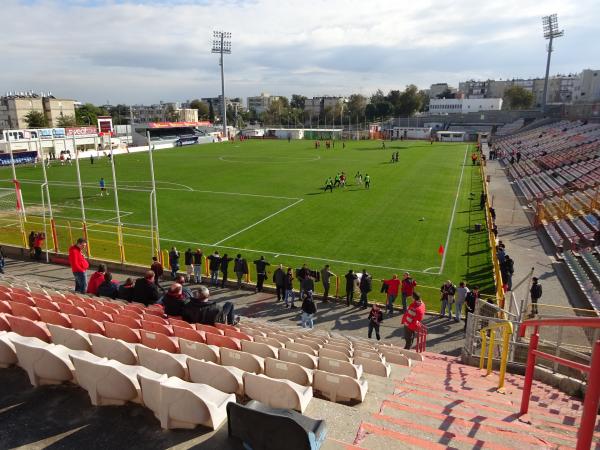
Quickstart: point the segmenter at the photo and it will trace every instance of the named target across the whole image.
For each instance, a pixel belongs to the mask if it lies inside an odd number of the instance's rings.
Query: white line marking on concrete
[[[447,238],[445,243],[444,252],[442,256],[442,260],[440,268],[438,274],[441,275],[443,271],[447,254],[448,254],[448,248],[451,236],[452,228],[459,197],[464,173],[464,169],[466,164],[467,156],[470,145],[467,144],[465,151],[462,168],[455,197],[455,199],[451,216],[450,222],[448,227]]]
[[[262,219],[242,229],[237,232],[230,235],[211,245],[216,246],[227,240],[240,234],[264,222],[269,219],[298,204],[304,200],[299,198],[298,200],[291,204],[284,207]]]

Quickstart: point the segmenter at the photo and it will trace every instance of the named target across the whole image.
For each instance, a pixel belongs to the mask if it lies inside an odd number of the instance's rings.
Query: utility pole
[[[214,31],[213,34],[212,53],[216,53],[220,55],[219,64],[221,68],[221,99],[222,113],[223,135],[226,140],[228,138],[227,125],[225,93],[224,70],[224,59],[223,54],[231,54],[231,33],[222,31]]]
[[[562,37],[564,34],[564,30],[559,30],[558,27],[557,14],[553,14],[551,15],[542,17],[544,38],[549,41],[547,49],[547,60],[542,100],[541,107],[542,112],[545,113],[547,109],[547,93],[549,78],[549,74],[551,58],[551,54],[553,50],[553,42],[554,38]]]

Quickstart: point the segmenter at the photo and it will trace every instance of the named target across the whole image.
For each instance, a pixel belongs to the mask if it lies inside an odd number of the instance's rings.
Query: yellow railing
[[[504,385],[506,369],[509,351],[509,345],[510,337],[513,333],[513,327],[511,322],[499,322],[480,329],[481,339],[481,346],[480,363],[479,368],[483,369],[486,357],[486,346],[487,348],[487,369],[486,376],[488,376],[492,371],[495,337],[495,330],[501,328],[502,330],[502,351],[500,357],[500,367],[498,388],[498,392],[504,393]],[[489,334],[489,344],[488,341],[488,332]]]

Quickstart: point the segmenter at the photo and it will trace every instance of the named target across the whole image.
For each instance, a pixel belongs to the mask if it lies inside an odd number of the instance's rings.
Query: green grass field
[[[347,142],[345,150],[339,141],[333,150],[315,150],[313,141],[246,141],[160,150],[154,154],[161,247],[177,246],[182,252],[189,247],[203,249],[205,255],[215,249],[233,256],[240,252],[250,261],[263,255],[273,264],[281,263],[297,267],[304,263],[315,269],[328,262],[336,274],[343,275],[348,269],[361,270],[365,267],[377,279],[409,271],[421,285],[437,287],[446,279],[480,285],[488,292],[493,292],[490,254],[485,232],[471,232],[475,223],[486,223],[478,205],[481,181],[479,167],[470,164],[470,147],[463,144],[388,141],[384,151],[380,141]],[[146,265],[150,258],[150,175],[148,155],[144,152],[115,157],[127,261]],[[80,161],[92,255],[118,260],[115,229],[116,218],[111,169],[107,159],[99,159],[92,166],[88,158]],[[58,228],[60,250],[65,250],[72,239],[80,236],[81,218],[75,166],[62,166],[55,164],[48,169],[51,201]],[[40,185],[43,175],[40,167],[17,167],[17,177],[21,180],[25,206],[28,210],[28,229],[41,229],[41,202]],[[348,176],[348,187],[325,193],[322,189],[325,179],[343,170]],[[20,242],[13,220],[5,214],[1,219],[4,223],[0,238],[7,243]],[[354,176],[357,171],[370,174],[371,189],[355,183]],[[2,168],[0,187],[10,188],[11,168]],[[100,198],[97,182],[103,176],[111,195]],[[400,151],[400,163],[390,164],[392,151]],[[443,258],[437,253],[440,244],[447,248]],[[438,296],[430,289],[429,301],[437,302]]]

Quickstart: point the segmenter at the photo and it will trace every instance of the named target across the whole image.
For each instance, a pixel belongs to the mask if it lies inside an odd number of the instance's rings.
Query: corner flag
[[[444,246],[442,245],[440,245],[438,249],[438,253],[441,257],[444,253]]]

